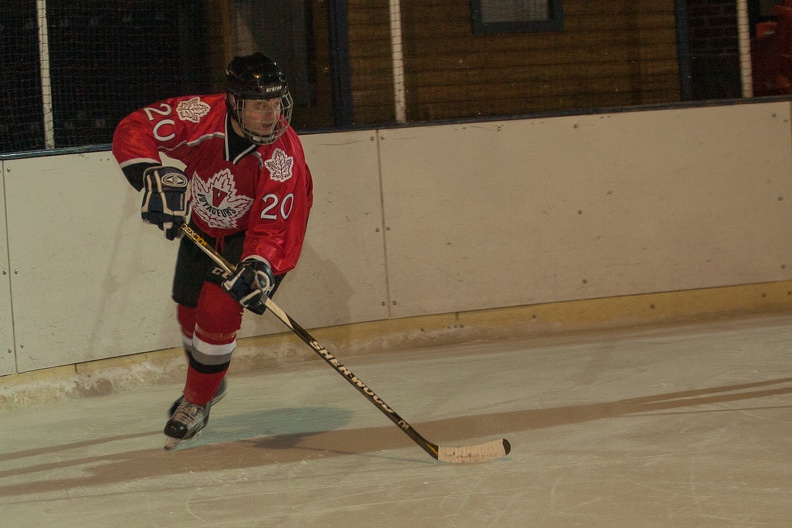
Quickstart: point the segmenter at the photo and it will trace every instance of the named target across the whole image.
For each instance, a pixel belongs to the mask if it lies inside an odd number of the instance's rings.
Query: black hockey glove
[[[166,238],[170,240],[181,237],[180,225],[187,222],[190,212],[190,206],[187,195],[188,185],[188,178],[181,170],[171,167],[150,167],[143,172],[144,187],[144,194],[141,209],[141,215],[144,222],[154,224],[164,231]]]
[[[274,285],[274,278],[269,263],[261,257],[251,256],[241,262],[233,275],[226,280],[222,285],[232,298],[245,308],[257,314],[263,314],[265,310],[265,298],[272,292]]]

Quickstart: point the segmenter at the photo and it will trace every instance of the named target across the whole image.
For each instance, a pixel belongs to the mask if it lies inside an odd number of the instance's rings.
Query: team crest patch
[[[284,182],[291,178],[294,162],[294,158],[290,156],[287,156],[285,152],[279,148],[276,148],[269,159],[264,162],[265,166],[269,170],[271,179],[280,182]]]
[[[210,109],[209,105],[201,101],[199,97],[193,97],[193,98],[179,102],[175,110],[182,121],[189,121],[193,123],[199,123],[200,119],[209,113]]]
[[[193,210],[199,217],[211,227],[216,228],[232,229],[238,227],[238,220],[244,216],[250,209],[253,199],[243,195],[238,195],[233,177],[229,169],[225,169],[212,176],[209,180],[204,182],[196,173],[191,180],[191,190]]]

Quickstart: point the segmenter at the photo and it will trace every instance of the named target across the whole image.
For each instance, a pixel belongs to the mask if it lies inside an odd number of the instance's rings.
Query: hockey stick
[[[347,368],[270,299],[266,297],[265,306],[271,312],[316,353],[331,366],[416,443],[435,459],[449,463],[469,463],[490,461],[506,456],[511,450],[510,444],[505,438],[475,445],[452,447],[442,447],[427,440],[414,429],[364,383]],[[234,273],[235,267],[206,242],[198,233],[184,223],[180,229],[210,258],[228,273]]]

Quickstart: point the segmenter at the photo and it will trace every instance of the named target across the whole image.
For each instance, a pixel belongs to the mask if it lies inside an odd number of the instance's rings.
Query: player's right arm
[[[112,148],[113,153],[129,183],[138,191],[142,190],[144,186],[143,174],[148,168],[162,165],[159,153],[161,148],[169,148],[178,143],[177,130],[179,120],[175,117],[175,109],[178,102],[174,99],[168,99],[140,109],[130,114],[122,120],[116,128],[113,139]]]
[[[165,232],[166,237],[172,240],[180,235],[179,225],[188,221],[190,209],[188,199],[188,178],[181,170],[171,167],[163,167],[159,155],[160,149],[173,147],[183,140],[186,128],[174,114],[178,100],[170,99],[149,106],[132,113],[121,121],[116,129],[113,140],[113,152],[127,180],[138,191],[143,190],[143,200],[141,208],[142,219],[146,222],[156,225]]]

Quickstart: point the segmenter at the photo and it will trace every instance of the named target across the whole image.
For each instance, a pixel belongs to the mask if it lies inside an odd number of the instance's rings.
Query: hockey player
[[[233,59],[227,68],[225,94],[186,96],[163,100],[131,113],[118,124],[113,140],[113,153],[130,184],[143,194],[141,212],[143,221],[157,225],[169,240],[181,238],[180,224],[187,222],[231,262],[238,265],[232,277],[224,274],[190,239],[182,238],[178,252],[172,292],[189,362],[183,394],[172,406],[164,430],[167,450],[194,436],[207,424],[212,404],[224,396],[225,378],[235,347],[244,307],[256,313],[264,313],[264,296],[272,296],[286,273],[296,266],[301,250],[312,200],[312,181],[299,138],[291,126],[292,101],[285,76],[274,61],[260,53]],[[184,170],[162,164],[160,152],[185,164]]]

